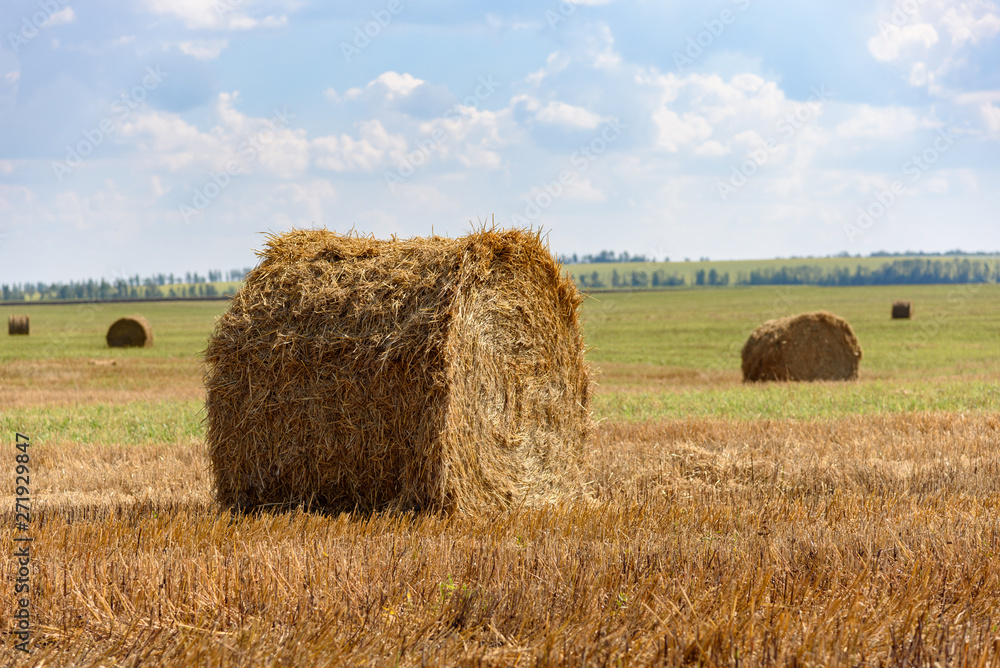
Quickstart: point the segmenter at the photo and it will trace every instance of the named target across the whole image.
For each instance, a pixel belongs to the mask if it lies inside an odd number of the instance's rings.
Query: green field
[[[588,344],[594,348],[590,358],[596,363],[637,364],[705,370],[738,369],[742,345],[751,331],[765,320],[813,310],[828,310],[850,321],[863,348],[862,377],[924,378],[928,373],[949,375],[980,371],[996,373],[1000,368],[1000,284],[978,284],[958,286],[886,286],[835,288],[799,286],[767,286],[720,289],[700,289],[594,294],[587,301],[583,313]],[[916,311],[913,320],[891,320],[888,314],[894,298],[913,301]]]
[[[959,286],[859,287],[849,288],[761,287],[604,293],[586,299],[581,314],[597,384],[593,409],[598,419],[629,420],[694,417],[798,419],[905,411],[1000,411],[1000,284]],[[31,315],[31,336],[7,336],[0,347],[1,377],[8,392],[35,390],[47,382],[88,399],[44,407],[15,405],[2,415],[6,430],[29,429],[46,440],[89,442],[159,442],[201,437],[200,354],[225,302],[152,302],[139,304],[23,306],[15,310]],[[827,309],[851,321],[864,351],[858,383],[743,385],[740,381],[740,348],[751,330],[766,319],[817,309]],[[148,349],[108,349],[102,337],[115,318],[135,312],[145,315],[154,329],[155,345]],[[911,320],[890,320],[889,307],[895,297],[914,301],[915,317]],[[103,403],[101,397],[120,391],[123,398]],[[115,360],[114,368],[100,364]]]
[[[0,361],[15,359],[86,358],[195,358],[203,350],[216,318],[226,307],[226,301],[177,301],[122,303],[112,302],[77,304],[29,304],[1,307],[4,315],[27,314],[30,318],[31,332],[29,336],[7,336],[0,345]],[[105,336],[110,325],[118,318],[133,314],[143,315],[153,327],[155,346],[147,349],[111,349],[106,346]]]

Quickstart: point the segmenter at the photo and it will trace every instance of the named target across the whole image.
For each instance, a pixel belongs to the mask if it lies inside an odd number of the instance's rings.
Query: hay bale
[[[301,229],[269,238],[261,260],[217,323],[205,354],[207,442],[217,501],[227,507],[300,504],[331,509],[494,509],[560,492],[578,461],[591,427],[589,407],[590,380],[577,313],[582,297],[535,233],[484,231],[454,240],[436,237],[386,241]]]
[[[151,347],[153,343],[153,332],[149,323],[144,317],[136,315],[121,318],[114,322],[109,329],[106,336],[107,346],[112,347]]]
[[[895,300],[892,305],[891,315],[892,319],[908,319],[912,317],[912,313],[913,309],[911,301]]]
[[[752,332],[742,350],[742,368],[744,381],[795,380],[849,380],[857,378],[862,351],[853,330],[846,320],[825,311],[817,311],[765,322]]]
[[[30,320],[28,315],[19,314],[9,315],[8,322],[8,331],[9,335],[29,335],[30,327]]]

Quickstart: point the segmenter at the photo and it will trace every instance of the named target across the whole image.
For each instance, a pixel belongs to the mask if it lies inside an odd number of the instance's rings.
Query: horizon
[[[561,266],[616,264],[703,264],[788,262],[811,260],[902,260],[916,258],[985,258],[989,261],[1000,262],[1000,251],[967,251],[958,249],[942,252],[907,251],[903,252],[876,251],[865,255],[791,256],[783,257],[733,259],[704,257],[696,258],[638,259],[630,255],[628,259],[621,259],[621,252],[616,259],[604,260],[595,260],[592,254],[582,256],[576,261],[552,254]],[[133,279],[138,279],[140,286],[148,279],[173,278],[174,282],[157,285],[195,285],[205,283],[221,283],[242,282],[242,278],[238,279],[228,278],[233,272],[241,271],[245,274],[257,267],[256,263],[251,266],[222,269],[218,267],[192,271],[176,272],[156,272],[144,275],[138,274],[129,275],[76,277],[67,281],[39,281],[7,283],[0,281],[0,287],[10,288],[19,287],[26,288],[35,286],[39,283],[52,287],[76,284],[84,285],[90,282],[113,285],[118,281],[124,281],[131,286]],[[212,274],[219,274],[221,278],[213,279]]]
[[[602,0],[504,4],[502,8],[449,1],[428,6],[385,0],[333,7],[309,0],[146,0],[127,6],[105,0],[82,5],[65,0],[16,0],[0,8],[0,110],[6,131],[0,135],[0,284],[70,282],[82,276],[144,276],[256,265],[264,234],[314,226],[386,237],[463,234],[493,215],[498,226],[543,228],[553,255],[580,255],[607,247],[653,258],[727,257],[727,261],[810,258],[889,252],[946,253],[951,249],[1000,247],[1000,154],[1000,8],[991,0],[954,5],[944,0],[880,2],[862,8],[829,2],[760,4],[742,0],[671,4]]]

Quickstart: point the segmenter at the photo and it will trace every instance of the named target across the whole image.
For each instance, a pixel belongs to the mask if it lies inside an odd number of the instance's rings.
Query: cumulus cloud
[[[228,40],[224,39],[216,39],[214,40],[207,40],[185,41],[179,43],[178,47],[181,52],[185,54],[201,60],[210,60],[218,57],[228,44]]]
[[[538,121],[571,129],[592,129],[597,127],[602,120],[601,116],[581,107],[558,101],[551,101],[543,107],[536,104],[537,111],[535,115]]]
[[[934,127],[938,124],[933,121],[919,118],[912,110],[904,107],[875,107],[868,105],[861,105],[851,118],[838,124],[835,129],[837,136],[843,138],[861,138],[891,140],[913,132],[918,129]]]
[[[391,100],[408,95],[426,82],[407,73],[400,73],[393,71],[387,71],[368,83],[365,89],[359,88],[351,88],[345,93],[344,98],[350,100],[361,98],[367,91],[380,96],[387,100]]]
[[[937,30],[929,22],[899,27],[891,25],[884,26],[879,35],[874,36],[868,40],[868,50],[876,60],[886,62],[899,59],[901,55],[910,51],[923,52],[939,41]]]
[[[242,11],[240,0],[146,0],[146,8],[154,14],[173,17],[181,20],[188,29],[203,29],[244,30],[260,27],[279,27],[287,24],[287,14],[269,15],[262,18],[255,18]]]
[[[717,156],[728,152],[727,142],[732,139],[741,142],[741,133],[751,131],[759,135],[763,133],[775,134],[774,123],[782,114],[794,110],[777,85],[754,74],[744,73],[733,76],[727,81],[716,75],[691,74],[684,76],[649,73],[639,77],[637,81],[659,91],[659,102],[650,114],[657,131],[657,146],[670,153],[676,153],[685,148],[696,149],[696,155]],[[809,117],[815,116],[820,112],[809,110]],[[708,143],[711,137],[715,143]]]
[[[315,222],[329,220],[327,213],[337,201],[339,196],[336,188],[325,179],[315,179],[304,182],[283,183],[276,186],[270,193],[269,202],[272,209],[281,212],[288,219],[278,223],[285,226],[296,225],[302,226],[303,221]]]
[[[986,127],[991,136],[1000,136],[1000,107],[990,103],[985,103],[980,106],[980,110]]]
[[[248,117],[234,107],[239,94],[220,93],[215,108],[216,124],[206,133],[174,113],[151,110],[139,114],[122,125],[121,138],[133,143],[144,165],[152,169],[165,168],[172,172],[199,172],[222,169],[234,161],[239,164],[241,173],[263,172],[278,179],[292,178],[302,173],[309,164],[309,143],[303,130],[289,127],[291,115],[277,109],[271,118]]]
[[[653,113],[653,120],[659,130],[657,146],[671,153],[677,153],[682,146],[703,142],[712,134],[712,126],[704,117],[696,113],[690,112],[679,114],[665,106]]]
[[[358,139],[345,134],[316,137],[311,143],[316,163],[320,168],[339,172],[356,171],[370,172],[382,165],[388,164],[391,159],[400,157],[406,149],[406,141],[402,136],[390,134],[378,119],[361,123]]]
[[[984,2],[980,0],[973,0],[969,2],[963,2],[955,6],[950,6],[942,15],[940,21],[947,29],[950,35],[952,44],[959,45],[969,42],[975,44],[992,37],[1000,31],[1000,17],[996,12],[996,6],[991,2]]]
[[[878,21],[878,33],[867,41],[869,53],[877,60],[884,63],[897,63],[910,86],[925,88],[933,95],[947,95],[950,76],[960,72],[969,66],[968,48],[996,36],[1000,31],[1000,16],[994,3],[989,0],[968,0],[958,3],[947,0],[923,0],[919,3],[895,3],[889,13]]]
[[[55,12],[48,17],[42,25],[44,27],[49,27],[59,25],[64,25],[73,23],[76,19],[76,15],[72,7],[68,6]]]

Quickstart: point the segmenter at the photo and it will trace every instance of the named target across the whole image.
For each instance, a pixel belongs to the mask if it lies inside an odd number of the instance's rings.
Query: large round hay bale
[[[895,300],[892,305],[891,315],[892,319],[908,319],[912,317],[913,307],[910,301]]]
[[[149,323],[144,317],[137,315],[117,319],[109,329],[106,336],[107,346],[112,347],[151,347],[153,343],[153,332]]]
[[[817,311],[765,322],[752,332],[742,350],[742,368],[744,381],[797,380],[848,380],[857,378],[862,351],[853,330],[846,320],[825,311]]]
[[[557,493],[578,461],[591,427],[589,377],[577,310],[583,298],[535,233],[482,231],[456,240],[436,237],[386,241],[301,229],[269,238],[261,259],[218,322],[205,352],[207,444],[217,501],[227,507],[302,505],[335,509],[495,509]]]
[[[18,314],[9,315],[8,322],[8,329],[9,335],[29,335],[30,327],[30,320],[28,315]]]

